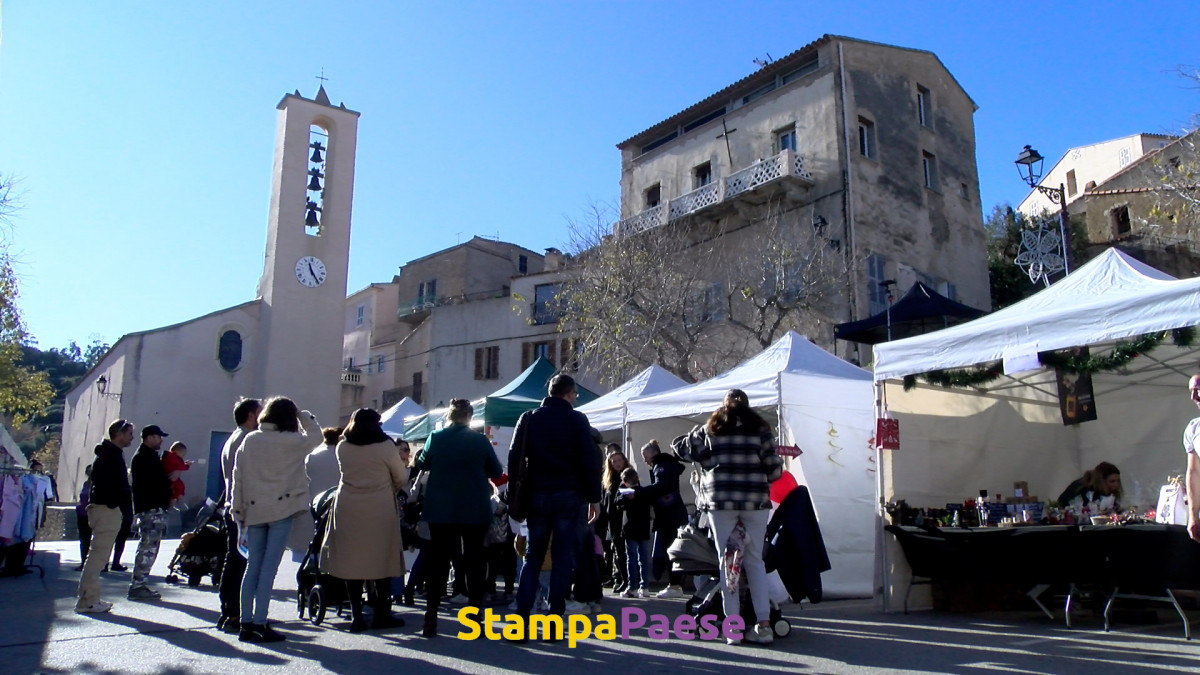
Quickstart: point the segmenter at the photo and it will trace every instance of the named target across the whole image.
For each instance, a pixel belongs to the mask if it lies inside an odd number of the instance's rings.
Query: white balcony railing
[[[676,219],[737,197],[784,177],[792,177],[811,186],[815,181],[806,167],[802,156],[788,148],[776,155],[766,158],[716,181],[618,222],[614,226],[614,233],[618,235],[632,234],[664,225]]]
[[[341,383],[353,386],[365,386],[365,382],[363,380],[363,374],[358,368],[350,370],[343,370],[341,374]]]

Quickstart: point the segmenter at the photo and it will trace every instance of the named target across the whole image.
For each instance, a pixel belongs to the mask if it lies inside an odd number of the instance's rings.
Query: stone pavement
[[[0,673],[254,673],[445,672],[614,673],[743,672],[882,673],[886,672],[1147,673],[1200,671],[1200,640],[1184,642],[1178,619],[1163,611],[1161,623],[1147,626],[1121,626],[1106,634],[1096,617],[1080,616],[1073,631],[1034,612],[960,615],[917,611],[909,615],[879,613],[870,601],[833,601],[786,610],[794,631],[771,647],[728,646],[719,641],[654,641],[640,628],[627,640],[585,640],[572,649],[565,642],[516,644],[454,638],[459,625],[448,612],[441,621],[442,636],[432,641],[419,637],[420,609],[396,608],[409,626],[384,633],[348,634],[348,622],[332,616],[319,627],[297,620],[294,598],[296,564],[285,557],[271,610],[272,622],[290,637],[287,642],[263,646],[244,644],[214,628],[219,606],[215,591],[207,581],[200,589],[161,584],[177,541],[165,541],[152,580],[163,593],[162,602],[140,603],[125,601],[129,573],[104,575],[104,596],[116,603],[110,615],[79,616],[72,611],[77,580],[78,546],[72,542],[38,543],[35,561],[47,568],[44,580],[36,574],[0,579]],[[605,599],[605,612],[618,615],[624,606],[675,617],[683,610],[683,600],[637,599]],[[132,542],[125,556],[131,561],[136,544]]]

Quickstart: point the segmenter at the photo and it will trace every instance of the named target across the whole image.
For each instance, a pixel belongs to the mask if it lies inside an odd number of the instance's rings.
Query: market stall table
[[[1127,525],[1085,526],[1067,525],[932,529],[890,525],[886,529],[897,537],[915,577],[925,578],[908,585],[941,581],[968,580],[1015,584],[1030,590],[1026,593],[1049,616],[1053,616],[1038,597],[1053,584],[1066,584],[1069,590],[1064,610],[1068,627],[1075,588],[1084,585],[1099,585],[1106,589],[1105,630],[1109,629],[1113,604],[1120,599],[1152,600],[1171,604],[1182,618],[1185,638],[1191,639],[1188,619],[1174,594],[1176,590],[1200,591],[1200,544],[1191,540],[1183,526],[1159,524],[1135,524]],[[909,599],[906,591],[905,610]]]

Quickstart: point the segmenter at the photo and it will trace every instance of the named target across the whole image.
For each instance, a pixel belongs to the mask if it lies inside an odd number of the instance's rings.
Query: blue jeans
[[[242,581],[240,595],[240,621],[244,624],[251,623],[262,625],[266,623],[270,598],[274,581],[292,525],[292,516],[272,522],[248,527],[246,536],[248,553],[245,573]]]
[[[518,612],[527,616],[533,607],[535,593],[538,587],[538,576],[549,548],[552,566],[549,588],[550,612],[561,615],[565,610],[566,595],[569,589],[581,533],[585,528],[587,517],[587,506],[576,491],[534,492],[527,522],[529,537],[517,596]]]
[[[633,591],[640,589],[646,589],[650,580],[651,565],[650,561],[651,543],[650,539],[642,540],[626,539],[628,590]]]

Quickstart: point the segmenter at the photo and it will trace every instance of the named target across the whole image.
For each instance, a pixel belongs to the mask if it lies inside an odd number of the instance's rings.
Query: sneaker
[[[637,591],[637,597],[642,598],[649,598],[650,596],[648,589],[642,588]]]
[[[461,593],[452,597],[448,601],[449,604],[462,605],[466,604],[470,601],[467,595]]]
[[[284,634],[278,632],[269,625],[271,624],[265,624],[258,628],[264,637],[264,642],[278,642],[287,640]]]
[[[590,614],[592,610],[590,604],[579,602],[573,600],[566,603],[565,608],[566,614],[586,615]]]
[[[228,618],[225,623],[221,631],[228,634],[240,635],[241,625],[238,619],[234,618]]]
[[[105,569],[110,570],[114,572],[124,572],[128,570],[128,567],[119,563],[113,563]]]
[[[161,594],[145,586],[141,586],[130,589],[127,595],[129,600],[138,601],[153,601],[161,599]]]
[[[631,589],[627,589],[620,594],[620,597],[629,598],[639,598],[639,593],[635,590]]]
[[[656,597],[660,599],[671,599],[684,597],[682,590],[676,586],[668,586],[656,594]]]
[[[109,612],[113,606],[111,602],[100,600],[98,600],[90,605],[81,607],[77,605],[75,609],[75,613],[86,614],[96,614]]]
[[[623,584],[618,586],[613,589],[613,595],[620,596],[629,590],[627,586]]]
[[[774,635],[771,627],[755,624],[754,626],[745,630],[743,634],[743,638],[745,642],[764,645],[772,644],[774,640]]]

